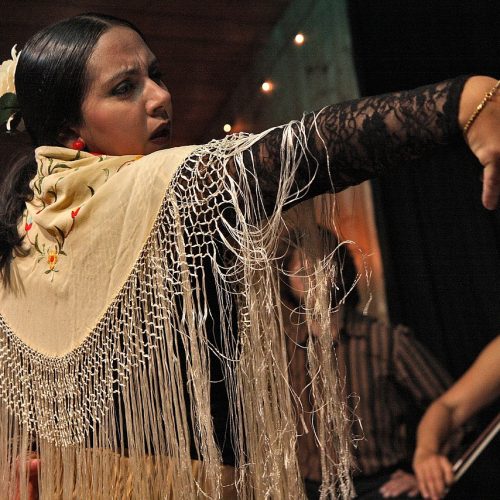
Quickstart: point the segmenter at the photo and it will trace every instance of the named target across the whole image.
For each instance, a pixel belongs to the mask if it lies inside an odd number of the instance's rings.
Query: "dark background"
[[[383,255],[390,317],[393,322],[401,322],[413,328],[420,340],[430,348],[456,378],[463,373],[486,344],[500,332],[500,211],[488,212],[480,203],[481,167],[464,146],[451,148],[407,165],[374,183],[376,214]],[[500,1],[441,1],[349,0],[349,11],[357,73],[362,96],[413,87],[463,74],[482,74],[500,77]],[[497,441],[461,483],[468,481],[474,486],[460,484],[463,497],[480,500],[498,497],[500,462]],[[485,425],[500,408],[497,402],[478,416],[478,429]]]

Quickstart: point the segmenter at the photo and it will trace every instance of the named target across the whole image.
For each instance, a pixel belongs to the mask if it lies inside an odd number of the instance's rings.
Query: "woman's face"
[[[83,124],[71,130],[85,141],[87,150],[111,155],[140,154],[148,154],[168,147],[170,140],[172,117],[172,104],[170,94],[162,81],[156,58],[138,34],[131,29],[124,27],[113,27],[101,36],[87,66],[88,89],[82,105]]]

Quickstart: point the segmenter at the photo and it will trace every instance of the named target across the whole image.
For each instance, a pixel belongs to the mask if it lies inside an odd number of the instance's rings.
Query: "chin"
[[[170,146],[170,141],[169,141],[162,144],[148,144],[148,145],[145,149],[144,155],[145,154],[150,154],[161,150],[168,149]]]

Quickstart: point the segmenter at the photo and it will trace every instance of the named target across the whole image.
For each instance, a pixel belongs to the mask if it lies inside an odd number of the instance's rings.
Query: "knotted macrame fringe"
[[[294,175],[307,147],[306,130],[301,122],[288,125],[283,132],[281,181],[274,212],[266,219],[251,169],[242,153],[263,136],[235,136],[203,146],[186,160],[193,168],[193,179],[188,181],[179,173],[173,180],[147,242],[121,290],[81,346],[61,358],[52,358],[36,352],[21,342],[0,316],[0,480],[2,491],[11,497],[16,489],[27,499],[28,455],[32,454],[39,461],[38,484],[42,499],[90,498],[94,499],[305,498],[297,460],[296,411],[290,385],[280,299],[278,242],[284,232],[283,212],[285,205],[305,193],[295,193]],[[326,296],[333,258],[319,253],[321,242],[315,232],[316,223],[313,208],[302,214],[299,228],[316,249],[308,269],[316,289],[307,302],[308,315],[321,325],[321,335],[308,339],[308,354],[315,427],[323,471],[322,498],[351,497],[348,427],[332,343],[330,302]],[[223,467],[221,453],[215,438],[212,418],[210,369],[211,355],[223,360],[236,462],[236,468]],[[201,257],[209,259],[220,309],[220,344],[215,347],[207,332],[206,321],[211,313],[206,302],[206,269],[199,264]],[[206,210],[220,198],[232,209],[233,219],[208,222],[212,235],[195,226],[185,231],[187,214]],[[234,258],[227,267],[216,256],[215,240],[222,241]],[[212,181],[214,200],[199,197],[195,183]],[[231,311],[238,306],[238,332],[232,332]],[[173,186],[188,184],[182,197]],[[192,444],[200,460],[191,459]],[[238,176],[231,177],[227,171],[236,167]]]

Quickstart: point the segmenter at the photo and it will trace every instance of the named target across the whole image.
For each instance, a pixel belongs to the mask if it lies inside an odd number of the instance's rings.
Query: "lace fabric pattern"
[[[306,114],[302,121],[307,132],[305,148],[295,178],[297,185],[296,194],[302,189],[306,189],[308,197],[330,190],[338,191],[382,174],[440,145],[456,141],[460,136],[458,121],[458,107],[461,91],[468,77],[465,76],[412,90],[364,98],[325,107],[320,112]],[[258,181],[267,209],[272,210],[279,178],[279,172],[274,164],[283,140],[283,130],[277,127],[253,147],[254,158],[258,158],[255,169],[255,177]]]

